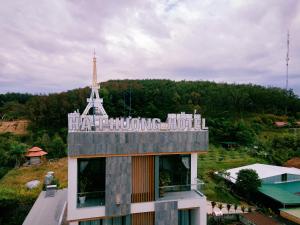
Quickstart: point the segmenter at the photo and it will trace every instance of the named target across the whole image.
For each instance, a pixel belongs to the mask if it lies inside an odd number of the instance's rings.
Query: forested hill
[[[216,118],[241,118],[249,116],[249,114],[268,114],[283,115],[287,113],[290,117],[300,117],[300,99],[291,91],[287,91],[277,88],[268,88],[256,85],[246,84],[242,85],[210,82],[204,81],[181,81],[177,82],[168,80],[113,80],[101,84],[101,89],[100,94],[104,101],[104,106],[110,117],[131,116],[153,117],[166,118],[167,113],[174,112],[172,113],[181,112],[192,113],[195,109],[209,119]],[[67,126],[67,113],[79,109],[81,113],[86,105],[86,100],[91,90],[87,87],[56,94],[42,95],[34,96],[26,94],[4,94],[0,95],[0,117],[4,115],[4,119],[27,118],[31,120],[34,127],[52,129],[62,128]]]
[[[230,142],[235,142],[240,146],[244,146],[253,150],[253,146],[260,146],[258,151],[256,147],[255,153],[269,157],[268,161],[279,165],[294,156],[300,156],[300,132],[296,133],[296,129],[289,129],[297,126],[296,121],[300,121],[300,99],[291,91],[287,91],[277,88],[270,88],[254,85],[241,85],[200,81],[181,81],[177,82],[168,80],[113,80],[101,84],[101,96],[104,100],[104,107],[110,117],[130,116],[135,117],[158,117],[165,120],[168,113],[177,113],[182,112],[193,113],[195,109],[206,118],[209,129],[209,140],[211,144],[218,146],[223,143]],[[86,105],[86,100],[90,94],[90,87],[60,93],[47,95],[9,94],[0,95],[0,117],[6,120],[26,119],[30,120],[29,130],[25,136],[10,135],[6,134],[0,135],[0,165],[11,167],[16,163],[14,158],[7,153],[15,149],[26,149],[23,145],[30,146],[40,146],[48,152],[47,158],[58,158],[66,155],[67,119],[67,114],[78,109],[82,113]],[[273,126],[273,121],[289,121],[289,127],[282,129],[278,129]]]

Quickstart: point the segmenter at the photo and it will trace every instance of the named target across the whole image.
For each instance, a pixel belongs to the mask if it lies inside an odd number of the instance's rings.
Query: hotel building
[[[102,100],[99,96],[99,87],[97,83],[96,59],[94,56],[93,65],[93,80],[91,96],[87,99],[88,104],[82,115],[77,111],[68,115],[68,196],[67,219],[71,225],[206,225],[206,198],[201,192],[201,183],[197,177],[197,154],[208,150],[208,130],[205,126],[205,120],[198,114],[169,114],[167,120],[163,123],[159,119],[133,118],[109,118],[105,111]]]

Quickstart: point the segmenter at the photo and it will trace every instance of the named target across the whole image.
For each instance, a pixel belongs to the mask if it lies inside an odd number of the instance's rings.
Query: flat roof
[[[260,192],[283,204],[286,205],[296,205],[300,204],[300,181],[296,181],[292,182],[289,182],[273,184],[262,184],[262,185],[259,189]]]
[[[280,211],[282,211],[294,216],[300,218],[300,207],[298,207],[296,208],[280,209]]]
[[[67,189],[63,189],[61,190],[57,190],[54,197],[46,197],[46,192],[44,191],[41,192],[23,223],[23,225],[59,225],[62,219],[67,200]]]
[[[243,169],[252,169],[256,171],[260,179],[262,179],[279,175],[284,174],[289,174],[300,175],[300,169],[299,169],[292,167],[286,167],[278,166],[263,164],[255,163],[257,164],[253,164],[245,166],[235,168],[227,170],[226,172],[230,173],[229,177],[224,177],[234,183],[236,182],[238,172]]]
[[[288,220],[292,221],[298,224],[300,224],[300,208],[290,208],[288,209],[280,209],[280,215],[284,218]]]

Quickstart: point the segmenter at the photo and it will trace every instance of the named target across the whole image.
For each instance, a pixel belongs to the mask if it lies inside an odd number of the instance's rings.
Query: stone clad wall
[[[105,201],[105,211],[106,216],[118,216],[130,214],[131,195],[132,191],[131,188],[132,187],[131,182],[131,157],[106,157],[106,178]],[[118,197],[120,201],[120,204],[115,204]]]
[[[178,205],[177,201],[169,201],[167,202],[156,202],[155,205],[155,225],[178,225]]]
[[[68,135],[68,156],[74,157],[84,155],[95,155],[118,154],[134,154],[157,153],[189,152],[197,152],[206,151],[208,148],[208,131],[160,131],[158,132],[70,132]]]

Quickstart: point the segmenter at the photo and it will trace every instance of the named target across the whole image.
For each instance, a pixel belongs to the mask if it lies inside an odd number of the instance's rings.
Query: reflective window
[[[78,159],[78,185],[77,207],[84,207],[101,205],[105,205],[105,158],[93,158],[91,159]]]

